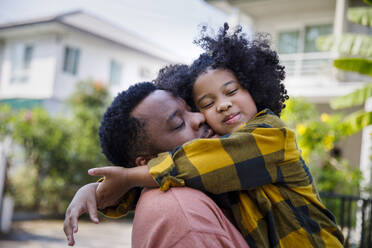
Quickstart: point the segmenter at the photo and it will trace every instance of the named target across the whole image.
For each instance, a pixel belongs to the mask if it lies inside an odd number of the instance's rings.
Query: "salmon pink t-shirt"
[[[198,247],[231,248],[236,247],[247,248],[248,246],[243,237],[235,227],[225,216],[221,210],[212,199],[200,191],[186,187],[175,187],[165,192],[155,189],[145,189],[142,193],[137,205],[133,224],[132,237],[132,248],[183,248]]]

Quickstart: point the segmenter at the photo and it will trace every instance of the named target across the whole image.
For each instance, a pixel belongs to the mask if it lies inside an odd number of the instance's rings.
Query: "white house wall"
[[[102,40],[93,36],[85,35],[75,32],[69,32],[69,34],[63,36],[63,40],[58,45],[58,62],[56,68],[56,76],[54,88],[54,93],[53,97],[59,99],[65,99],[75,88],[76,83],[81,80],[88,80],[90,79],[108,84],[110,75],[110,61],[114,60],[122,65],[121,80],[120,85],[114,85],[109,87],[114,96],[119,91],[127,88],[131,85],[139,81],[152,80],[156,75],[160,68],[167,64],[166,62],[110,42]],[[79,49],[80,51],[77,75],[73,75],[63,71],[63,67],[64,51],[66,46]],[[141,67],[145,67],[150,71],[150,75],[144,78],[140,76],[139,72]]]
[[[26,37],[20,37],[16,39],[8,39],[4,41],[2,57],[2,64],[0,76],[1,76],[0,93],[0,98],[48,98],[52,96],[53,87],[52,87],[54,79],[56,64],[56,59],[55,55],[57,47],[55,41],[57,36],[53,35],[38,35],[40,36]],[[29,72],[29,81],[24,83],[11,83],[12,72],[11,63],[12,58],[11,57],[12,50],[15,46],[33,45],[33,54]]]

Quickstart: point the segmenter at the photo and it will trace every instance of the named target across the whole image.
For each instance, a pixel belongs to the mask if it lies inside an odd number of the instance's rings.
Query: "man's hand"
[[[64,223],[64,231],[68,241],[68,246],[73,246],[75,243],[74,237],[74,233],[77,233],[78,229],[78,219],[83,213],[88,212],[91,220],[98,225],[99,222],[97,212],[96,197],[95,197],[97,186],[98,188],[99,183],[92,183],[84,186],[79,189],[76,193],[73,199],[68,207],[66,211]]]
[[[154,180],[149,173],[147,166],[140,166],[132,168],[127,168],[116,166],[107,166],[109,167],[94,168],[89,170],[88,173],[92,176],[104,176],[104,180],[100,184],[97,189],[97,193],[96,194],[98,209],[103,209],[110,206],[114,206],[120,199],[124,194],[128,192],[131,188],[139,186],[140,187],[157,187],[159,186]]]

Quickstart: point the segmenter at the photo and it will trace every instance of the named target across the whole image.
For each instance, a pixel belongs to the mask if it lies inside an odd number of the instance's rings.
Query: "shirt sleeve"
[[[291,163],[300,159],[300,153],[296,145],[294,132],[284,126],[278,117],[274,117],[270,116],[262,118],[246,125],[230,135],[223,136],[217,139],[199,139],[189,142],[178,148],[174,151],[160,154],[148,164],[150,173],[160,186],[161,190],[166,190],[171,186],[181,186],[185,185],[198,189],[216,194],[252,188],[271,183],[274,183],[283,181],[283,175],[278,167],[279,165]]]
[[[108,207],[102,210],[98,210],[106,217],[111,218],[119,218],[124,216],[128,214],[129,211],[135,210],[137,202],[140,196],[140,193],[141,189],[137,187],[132,189],[125,194],[119,201],[117,205]]]

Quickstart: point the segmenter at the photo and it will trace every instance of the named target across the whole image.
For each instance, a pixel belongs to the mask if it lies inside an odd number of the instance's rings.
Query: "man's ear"
[[[142,156],[138,156],[135,161],[136,166],[142,166],[147,165],[148,161],[155,157],[154,155],[140,155]]]

